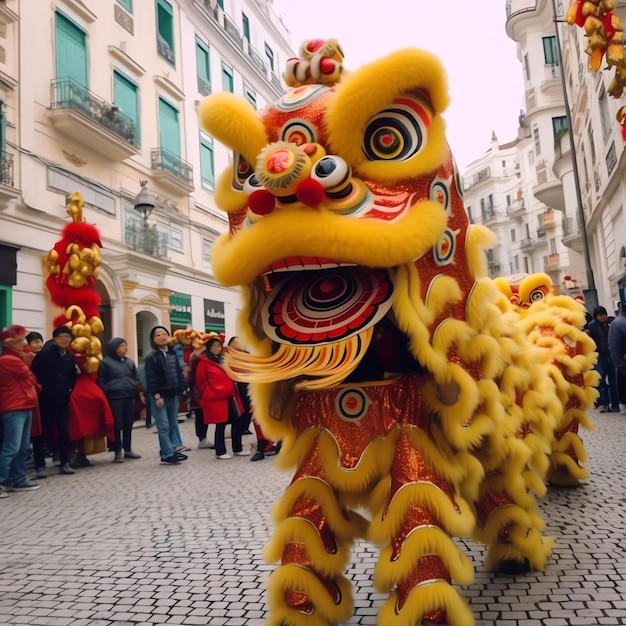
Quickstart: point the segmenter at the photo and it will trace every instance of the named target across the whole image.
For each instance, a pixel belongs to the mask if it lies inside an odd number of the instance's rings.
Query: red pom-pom
[[[296,188],[296,195],[299,201],[306,205],[314,208],[320,205],[324,199],[324,188],[321,183],[310,178],[307,178],[299,183]]]
[[[266,215],[272,212],[275,207],[275,198],[271,193],[266,190],[261,189],[251,193],[248,199],[248,206],[252,212],[258,215]]]

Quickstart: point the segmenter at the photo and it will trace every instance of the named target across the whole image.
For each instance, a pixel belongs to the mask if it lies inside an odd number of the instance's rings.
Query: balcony
[[[215,15],[218,21],[228,35],[238,48],[243,49],[243,39],[237,26],[233,20],[222,10],[217,5],[215,8]]]
[[[584,247],[583,238],[578,224],[578,220],[571,217],[567,217],[562,221],[563,233],[562,241],[565,246],[582,254],[584,251]]]
[[[155,148],[151,150],[151,169],[155,180],[158,181],[170,191],[181,196],[194,190],[193,179],[193,166],[173,153],[163,148]]]
[[[488,272],[491,277],[494,277],[499,275],[500,271],[500,264],[493,262],[488,262]]]
[[[537,183],[533,188],[533,195],[541,202],[546,205],[558,210],[565,211],[565,206],[562,182],[558,180],[547,167],[545,161],[538,163],[536,171],[537,175]]]
[[[507,205],[507,216],[515,218],[515,217],[520,218],[525,215],[525,204],[523,199],[518,200],[514,200],[510,205]]]
[[[561,69],[558,64],[547,64],[544,68],[544,78],[541,82],[540,87],[541,92],[547,93],[553,90],[558,90],[558,93],[562,96]]]
[[[481,213],[482,219],[482,224],[487,224],[492,222],[498,218],[498,214],[493,206],[488,206],[483,209]]]
[[[48,111],[51,123],[59,130],[76,141],[114,161],[120,161],[139,153],[136,137],[136,129],[131,119],[113,105],[100,98],[76,81],[70,78],[54,79],[51,84],[51,105]]]
[[[524,26],[519,23],[523,21],[526,16],[531,16],[537,9],[537,0],[507,0],[505,7],[506,9],[506,29],[507,35],[517,41],[518,41],[518,30]]]
[[[253,65],[259,69],[264,75],[266,72],[266,67],[262,57],[256,49],[248,42],[247,45],[247,53],[251,60]]]
[[[133,251],[155,258],[164,259],[168,259],[168,248],[166,236],[158,231],[155,225],[151,225],[134,221],[130,221],[126,223],[125,232],[125,242]]]
[[[544,272],[555,272],[561,269],[561,263],[560,254],[555,253],[548,256],[544,257]]]
[[[203,96],[209,96],[212,92],[212,88],[210,83],[206,81],[199,77],[198,76],[197,81],[198,92]]]
[[[159,36],[157,38],[157,48],[158,54],[162,57],[172,65],[175,65],[175,57],[174,52],[167,41],[163,37]]]
[[[20,194],[20,191],[14,188],[13,169],[13,155],[4,151],[0,151],[0,210],[8,208],[10,201],[18,198]]]
[[[547,211],[543,213],[541,218],[544,230],[553,229],[556,225],[556,213],[553,211]]]
[[[535,243],[534,239],[529,237],[522,239],[520,243],[522,249],[526,249],[534,247]]]

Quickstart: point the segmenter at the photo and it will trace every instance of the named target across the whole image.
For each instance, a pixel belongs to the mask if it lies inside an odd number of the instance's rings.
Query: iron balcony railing
[[[174,65],[175,63],[175,57],[174,52],[167,41],[163,37],[159,36],[157,38],[157,44],[158,54],[165,59],[171,64]]]
[[[155,225],[151,225],[144,222],[128,221],[125,227],[125,242],[132,250],[152,257],[164,259],[168,257],[167,235],[158,231]]]
[[[154,171],[168,172],[178,178],[189,186],[193,186],[193,165],[182,159],[177,155],[163,148],[155,148],[151,150],[151,169]]]
[[[130,144],[138,148],[136,128],[132,120],[115,106],[97,96],[72,78],[67,77],[53,80],[51,86],[51,108],[55,109],[68,108],[77,111],[113,133]]]
[[[13,155],[8,153],[4,151],[0,151],[0,183],[7,186],[13,186]]]
[[[266,68],[262,57],[254,47],[248,43],[247,50],[249,56],[253,63],[260,71],[265,72]]]

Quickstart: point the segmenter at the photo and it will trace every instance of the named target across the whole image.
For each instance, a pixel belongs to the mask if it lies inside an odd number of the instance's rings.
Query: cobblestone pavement
[[[245,456],[219,462],[211,449],[197,450],[191,419],[181,425],[186,443],[194,448],[181,466],[160,466],[157,437],[142,426],[134,431],[135,448],[144,458],[112,465],[112,453],[93,456],[94,466],[79,470],[75,476],[60,476],[50,467],[39,491],[14,493],[0,502],[0,625],[85,626],[119,626],[164,624],[250,626],[261,625],[265,616],[264,585],[272,567],[263,562],[261,551],[270,531],[268,510],[290,478],[277,472],[270,458],[253,464]],[[542,505],[549,533],[558,537],[555,552],[545,573],[515,578],[496,577],[483,569],[483,549],[470,543],[465,546],[477,568],[475,584],[461,590],[477,617],[477,626],[519,626],[626,625],[625,486],[626,464],[626,416],[595,414],[596,430],[584,435],[592,477],[585,486],[574,490],[550,490]],[[376,625],[376,610],[386,599],[372,590],[370,575],[377,553],[371,545],[361,542],[354,548],[354,564],[348,573],[355,585],[355,613],[349,624]]]

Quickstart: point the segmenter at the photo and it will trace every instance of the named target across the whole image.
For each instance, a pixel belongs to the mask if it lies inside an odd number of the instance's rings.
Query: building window
[[[233,69],[222,61],[222,88],[224,92],[234,92],[234,88]]]
[[[133,126],[132,133],[128,133],[134,137],[133,143],[138,147],[140,146],[140,113],[138,91],[138,86],[132,81],[118,71],[114,70],[113,78],[114,82],[114,103],[130,120]]]
[[[183,251],[183,234],[182,230],[170,226],[169,233],[169,239],[168,243],[170,248],[175,249],[173,250]]]
[[[519,257],[517,254],[514,258],[514,265],[515,271],[519,271],[520,268]]]
[[[530,81],[530,70],[528,58],[528,54],[524,54],[523,61],[525,75],[526,81]]]
[[[244,38],[250,43],[250,25],[249,20],[246,14],[242,12],[242,29]]]
[[[87,37],[85,32],[73,22],[57,11],[55,17],[55,47],[56,75],[57,79],[69,78],[84,87],[88,87]]]
[[[223,11],[224,9],[224,0],[217,0],[217,6],[219,6]]]
[[[133,13],[133,0],[117,0],[117,3],[121,5],[123,7],[131,14]]]
[[[508,194],[506,196],[506,203],[507,207],[510,207],[511,205],[511,196],[512,195]]]
[[[180,132],[178,114],[178,110],[163,99],[159,98],[158,106],[159,120],[159,129],[160,147],[173,155],[180,157]]]
[[[513,243],[516,241],[516,233],[515,229],[511,229],[510,232],[510,236],[512,244]]]
[[[201,177],[202,187],[211,191],[214,189],[214,155],[213,142],[211,138],[201,134],[200,139],[200,150],[201,172]]]
[[[529,272],[530,274],[529,264],[529,260],[527,256],[523,257],[524,268],[524,272],[528,274]]]
[[[211,263],[212,253],[212,249],[213,241],[209,240],[210,239],[203,238],[202,245],[202,259],[204,263]]]
[[[556,38],[555,36],[550,36],[548,37],[542,37],[543,43],[545,65],[559,65],[559,59]]]
[[[473,223],[472,208],[471,206],[467,206],[467,210],[468,218],[470,223]]]
[[[275,73],[275,60],[274,53],[271,47],[266,43],[265,44],[265,53],[268,59],[269,66],[272,73]]]
[[[205,96],[209,95],[211,91],[210,62],[210,54],[208,46],[198,39],[196,39],[196,50],[197,72],[197,84],[199,93]]]
[[[541,155],[541,147],[540,140],[539,131],[537,127],[533,127],[533,136],[535,148],[535,153],[536,151],[537,156]]]
[[[174,45],[174,26],[173,9],[170,3],[165,0],[156,0],[157,18],[157,53],[173,65],[175,64]]]
[[[566,131],[568,127],[567,124],[567,120],[566,116],[553,117],[552,120],[553,132],[555,140],[559,139],[562,134]]]
[[[257,96],[255,91],[248,85],[244,83],[244,94],[247,101],[257,110]]]
[[[531,149],[528,154],[528,163],[529,165],[533,165],[534,163],[534,153]]]
[[[596,163],[596,151],[594,137],[594,133],[592,128],[590,124],[588,127],[588,135],[590,147],[591,155],[591,163],[594,164]]]
[[[600,111],[601,126],[603,141],[606,143],[611,131],[611,125],[612,123],[604,84],[601,83],[600,90],[598,98]]]

